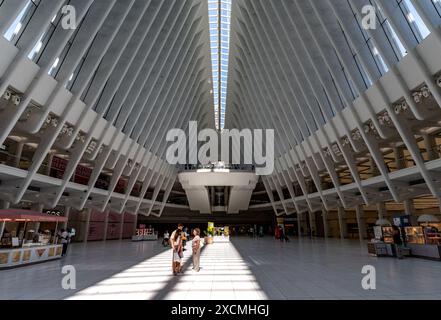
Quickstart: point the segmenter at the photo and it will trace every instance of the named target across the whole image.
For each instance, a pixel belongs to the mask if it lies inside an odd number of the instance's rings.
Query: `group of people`
[[[255,224],[254,227],[252,226],[248,229],[248,233],[250,237],[255,238],[260,238],[264,237],[264,227],[262,226],[257,227]]]
[[[164,235],[163,245],[167,242],[169,243],[172,249],[172,271],[175,276],[182,273],[182,261],[184,254],[186,243],[188,235],[186,229],[185,230],[183,224],[179,224],[177,229],[168,237],[168,230]],[[201,248],[200,229],[197,228],[193,230],[192,248],[193,266],[193,272],[200,272],[200,256]]]

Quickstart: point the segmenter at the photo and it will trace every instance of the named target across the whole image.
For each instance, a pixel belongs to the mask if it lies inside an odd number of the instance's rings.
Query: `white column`
[[[359,239],[362,240],[367,238],[367,232],[365,219],[363,207],[362,205],[358,205],[356,208],[356,214],[357,222],[359,230]]]
[[[63,229],[67,229],[68,225],[68,222],[70,214],[71,207],[67,206],[65,208],[65,215],[64,215],[67,220],[63,224],[61,228]]]
[[[17,143],[17,148],[15,153],[14,166],[14,167],[18,168],[19,167],[25,142],[25,141],[22,140]]]
[[[340,232],[340,238],[343,239],[347,238],[347,232],[346,217],[346,213],[344,208],[339,206],[338,211],[339,228]]]
[[[329,237],[329,231],[328,216],[328,212],[323,206],[322,211],[323,226],[324,230],[324,237],[325,239]]]
[[[403,201],[405,212],[405,214],[410,216],[410,220],[411,224],[415,226],[418,224],[417,221],[417,217],[415,207],[413,201],[413,199],[408,199]]]
[[[0,241],[2,238],[5,227],[5,222],[0,222]]]
[[[432,135],[424,134],[423,133],[424,145],[427,151],[429,161],[435,160],[439,158],[439,155],[437,149],[437,145],[435,137]]]
[[[315,213],[309,210],[308,212],[309,218],[310,232],[309,236],[312,237],[315,232],[315,235],[317,231],[316,228],[315,217]]]
[[[41,213],[43,212],[44,206],[43,204],[35,203],[31,205],[31,210]],[[34,223],[33,224],[33,228],[37,233],[40,228],[40,222],[36,222]]]
[[[47,167],[45,171],[45,174],[48,176],[50,176],[50,172],[54,156],[54,153],[49,153],[48,158],[48,163]]]
[[[135,217],[134,222],[132,235],[135,235],[137,227],[138,221],[138,214],[135,214]]]
[[[122,240],[123,234],[124,225],[125,213],[122,213],[121,221],[120,225],[119,236],[119,240]]]
[[[86,242],[87,244],[88,238],[90,223],[92,209],[86,209],[86,218],[85,229],[84,242]]]
[[[104,236],[103,241],[106,241],[107,239],[108,226],[109,216],[110,210],[106,210],[105,212],[104,229]]]
[[[383,202],[377,203],[377,207],[378,217],[379,220],[383,219],[387,219],[387,211],[386,204]]]
[[[0,200],[0,208],[1,210],[5,210],[9,209],[10,205],[10,202],[4,201],[5,200]]]
[[[10,204],[10,203],[6,201],[0,200],[0,209],[5,210],[9,208]],[[2,238],[5,227],[6,222],[0,222],[0,241],[1,239]]]
[[[395,147],[393,148],[394,156],[396,161],[397,169],[402,169],[406,168],[406,165],[404,157],[404,152],[403,148]]]

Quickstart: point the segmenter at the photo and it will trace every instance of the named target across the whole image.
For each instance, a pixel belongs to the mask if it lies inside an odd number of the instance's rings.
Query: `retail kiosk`
[[[229,227],[227,226],[223,226],[221,227],[214,227],[213,230],[213,243],[226,243],[230,242],[230,238]]]
[[[62,244],[57,244],[58,240],[57,233],[60,225],[67,222],[67,218],[59,216],[24,210],[0,210],[0,269],[12,268],[30,264],[43,262],[61,258],[62,250]]]
[[[394,256],[394,247],[393,234],[393,230],[389,221],[385,219],[377,220],[374,230],[375,238],[371,240],[368,244],[368,250],[369,254],[376,256]]]
[[[413,256],[437,260],[441,260],[441,223],[434,215],[421,215],[418,220],[419,226],[415,227],[406,227],[405,229],[407,246],[409,247]]]

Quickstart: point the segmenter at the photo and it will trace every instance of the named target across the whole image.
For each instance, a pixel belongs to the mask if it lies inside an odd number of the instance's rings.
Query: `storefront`
[[[157,241],[158,239],[158,231],[154,231],[156,230],[150,226],[148,228],[144,225],[140,225],[136,230],[136,234],[132,237],[132,241]]]
[[[441,260],[441,224],[435,216],[431,215],[422,215],[418,220],[419,226],[415,227],[406,227],[405,229],[407,246],[410,248],[413,256],[431,259]]]
[[[368,243],[368,253],[378,256],[396,256],[398,251],[400,251],[399,257],[404,254],[422,258],[441,260],[441,224],[435,216],[431,215],[421,215],[418,220],[418,226],[411,226],[409,216],[402,216],[398,218],[394,218],[394,226],[390,225],[387,220],[383,220],[374,227],[375,234],[375,238]],[[401,239],[397,247],[396,238]]]
[[[207,229],[204,233],[205,237],[204,238],[204,244],[221,243],[226,243],[230,242],[230,227],[228,226],[215,226],[214,222],[208,222]]]
[[[229,227],[227,226],[221,226],[217,227],[214,227],[213,230],[213,242],[216,243],[221,243],[230,242],[230,234]]]
[[[61,258],[62,248],[62,244],[57,244],[58,240],[57,233],[61,224],[66,223],[68,220],[64,217],[25,210],[18,210],[12,209],[10,210],[0,210],[0,269],[15,267],[57,259]]]
[[[384,220],[379,223],[373,228],[374,232],[374,238],[368,244],[368,252],[373,255],[378,256],[395,256],[394,234],[394,230],[392,226],[386,221],[388,220]]]

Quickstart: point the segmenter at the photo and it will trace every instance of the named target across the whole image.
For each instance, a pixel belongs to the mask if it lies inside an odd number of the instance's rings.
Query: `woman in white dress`
[[[172,265],[173,273],[175,276],[179,273],[181,272],[181,264],[183,256],[182,237],[182,232],[179,228],[175,233],[174,237],[171,240],[172,243],[173,261]]]

